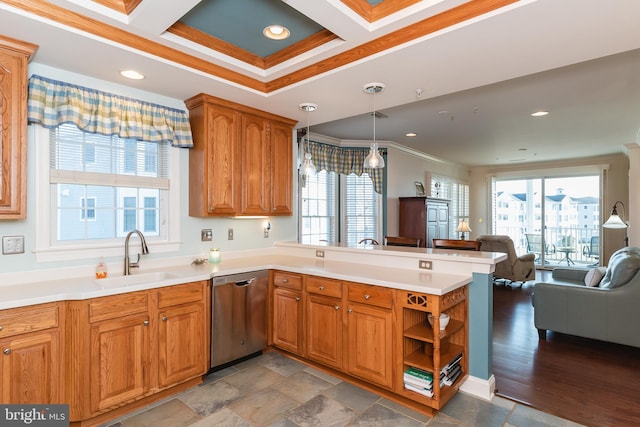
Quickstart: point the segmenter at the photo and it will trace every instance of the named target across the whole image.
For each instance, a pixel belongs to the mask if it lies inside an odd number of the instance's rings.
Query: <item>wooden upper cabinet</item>
[[[190,192],[189,211],[191,216],[244,216],[291,215],[293,155],[292,136],[295,121],[249,107],[204,94],[199,94],[185,101],[190,113],[190,121],[195,145],[190,151],[189,169]]]
[[[5,37],[0,36],[0,157],[0,219],[26,219],[26,193],[27,155],[26,130],[27,122],[27,62],[38,47],[32,44]]]
[[[292,129],[290,125],[273,122],[271,129],[271,166],[272,170],[271,179],[272,187],[271,197],[271,215],[292,215],[292,190],[293,186],[292,181],[292,167],[293,163],[292,140]]]
[[[190,215],[194,216],[223,215],[237,215],[240,211],[240,164],[238,136],[239,113],[213,104],[200,103],[190,110],[190,120],[194,142],[194,146],[190,151],[189,168]]]

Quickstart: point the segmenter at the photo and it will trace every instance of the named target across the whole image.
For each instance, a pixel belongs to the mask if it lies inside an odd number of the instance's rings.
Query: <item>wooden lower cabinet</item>
[[[343,318],[342,283],[338,281],[314,277],[306,277],[306,327],[305,331],[306,339],[306,357],[333,368],[342,369],[344,356],[343,345]]]
[[[303,327],[302,323],[303,315],[302,291],[280,287],[276,287],[273,292],[273,320],[272,341],[275,346],[299,355],[303,353],[303,343],[302,339]]]
[[[454,396],[468,371],[468,317],[467,287],[462,287],[443,295],[432,295],[307,275],[296,275],[280,272],[272,275],[272,345],[328,368],[339,376],[352,379],[357,383],[391,398],[402,401],[411,407],[429,414],[439,409]],[[404,388],[403,373],[410,368],[418,368],[434,375],[433,395],[429,397]],[[439,385],[440,371],[455,364],[460,366],[461,374],[449,384]],[[445,311],[451,318],[445,330],[434,329],[427,322],[428,315],[438,316]]]
[[[75,327],[68,331],[69,343],[67,347],[69,375],[68,379],[69,387],[67,398],[70,405],[70,417],[72,422],[92,424],[92,419],[129,404],[184,383],[204,374],[208,371],[210,323],[208,315],[210,308],[210,287],[208,281],[204,281],[156,289],[109,296],[82,301],[67,301],[67,318]]]
[[[151,338],[149,316],[148,312],[101,321],[90,326],[91,341],[90,348],[90,405],[92,413],[97,413],[126,401],[138,398],[146,394],[150,388],[149,372],[151,345]]]
[[[393,366],[393,315],[392,310],[358,304],[350,303],[347,310],[347,335],[348,339],[347,372],[353,375],[386,388],[391,388],[393,384],[392,370]]]
[[[63,322],[62,309],[60,303],[52,303],[0,311],[0,359],[0,404],[64,403],[64,387],[62,358],[62,328]]]

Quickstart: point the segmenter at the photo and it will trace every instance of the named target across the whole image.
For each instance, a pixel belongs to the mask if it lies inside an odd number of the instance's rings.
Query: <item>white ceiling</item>
[[[376,138],[393,141],[441,158],[469,165],[486,165],[581,157],[621,152],[625,144],[636,143],[640,126],[640,45],[640,0],[523,0],[490,13],[271,92],[251,89],[209,73],[155,55],[124,45],[133,43],[108,40],[55,22],[30,11],[39,4],[51,3],[260,81],[269,82],[465,2],[459,0],[423,1],[375,23],[368,23],[337,0],[289,0],[285,2],[342,38],[265,71],[165,33],[166,29],[188,11],[199,0],[143,0],[129,17],[87,0],[21,1],[0,1],[0,34],[40,45],[32,61],[182,100],[204,92],[292,118],[306,125],[306,114],[297,109],[301,102],[316,102],[320,108],[310,116],[312,130],[341,139],[371,139],[373,98],[361,90],[366,82],[384,82],[387,90],[375,97],[376,108],[390,117],[377,120]],[[147,76],[140,82],[126,81],[117,74],[123,68],[136,68]],[[534,119],[528,114],[541,108],[551,112],[548,116]],[[403,137],[408,130],[419,133],[415,139]]]

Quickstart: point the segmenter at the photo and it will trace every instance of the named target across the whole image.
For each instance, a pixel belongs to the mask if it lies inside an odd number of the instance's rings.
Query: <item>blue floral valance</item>
[[[359,176],[366,172],[371,179],[375,190],[378,194],[383,194],[383,183],[384,169],[366,169],[363,167],[365,158],[369,152],[369,148],[338,147],[333,145],[315,142],[304,143],[304,149],[312,155],[312,159],[317,171],[325,170],[342,174],[347,175],[354,173]],[[382,155],[386,155],[386,151],[382,151]]]
[[[117,135],[122,138],[132,139],[150,142],[168,142],[177,147],[193,147],[193,143],[188,114],[184,111],[112,94],[34,75],[29,80],[28,109],[28,123],[36,123],[48,128],[53,128],[65,123],[75,124],[78,128],[86,132],[107,135]]]

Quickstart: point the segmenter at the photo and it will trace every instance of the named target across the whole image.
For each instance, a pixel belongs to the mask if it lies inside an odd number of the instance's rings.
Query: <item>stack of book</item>
[[[404,378],[404,387],[407,389],[428,397],[433,397],[433,374],[410,366],[404,373],[403,380]]]
[[[441,380],[445,385],[450,386],[458,379],[462,372],[460,364],[462,357],[462,353],[460,353],[445,366],[441,370]]]

